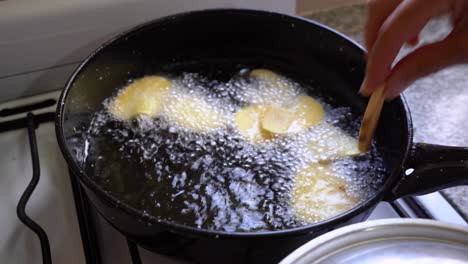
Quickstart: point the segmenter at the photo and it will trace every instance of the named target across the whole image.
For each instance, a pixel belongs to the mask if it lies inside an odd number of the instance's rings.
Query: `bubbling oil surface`
[[[297,218],[291,204],[295,173],[306,164],[319,161],[319,157],[312,156],[303,149],[307,133],[274,138],[259,144],[253,144],[240,134],[232,122],[228,121],[226,126],[202,133],[191,130],[179,125],[164,114],[154,119],[142,115],[130,121],[117,120],[105,107],[113,98],[109,98],[95,115],[86,135],[85,154],[82,162],[87,175],[91,175],[96,182],[120,201],[159,219],[199,228],[232,232],[242,232],[264,230],[280,230],[306,225],[307,221]],[[236,111],[246,105],[268,103],[272,100],[306,94],[307,88],[286,79],[279,80],[294,88],[281,94],[264,82],[248,80],[244,70],[227,82],[214,81],[195,73],[185,73],[173,80],[171,97],[191,95],[206,101],[230,121]],[[348,184],[346,192],[360,201],[367,199],[381,185],[385,173],[382,160],[374,147],[370,153],[356,157],[343,158],[333,162],[333,168]],[[325,123],[339,126],[356,137],[360,119],[352,113],[351,109],[344,107],[332,107],[325,99],[313,95],[325,109]]]

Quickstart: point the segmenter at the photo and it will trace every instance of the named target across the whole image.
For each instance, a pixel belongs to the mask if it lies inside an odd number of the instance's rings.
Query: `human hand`
[[[451,65],[468,62],[468,0],[368,0],[368,16],[365,28],[365,45],[368,50],[366,76],[360,90],[361,95],[369,96],[379,85],[386,81],[385,99],[394,99],[408,86],[417,79]],[[427,22],[432,18],[444,14],[450,14],[454,28],[452,32],[444,39],[438,42],[425,45],[416,49],[401,60],[392,68],[392,64],[404,43],[415,45],[419,42],[418,35]]]

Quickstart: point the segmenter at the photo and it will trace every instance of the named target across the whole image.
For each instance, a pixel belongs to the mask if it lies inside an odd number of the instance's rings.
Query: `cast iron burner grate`
[[[33,172],[31,180],[19,201],[17,208],[17,214],[19,219],[38,236],[41,246],[43,264],[51,264],[52,262],[49,241],[46,232],[33,220],[26,214],[25,209],[31,195],[34,191],[40,179],[40,169],[39,156],[37,147],[36,130],[41,123],[50,122],[55,121],[55,113],[51,112],[43,113],[36,115],[28,111],[36,110],[41,108],[48,107],[56,103],[53,98],[43,101],[28,105],[23,105],[18,107],[5,109],[0,109],[0,117],[14,115],[27,112],[26,117],[8,121],[0,122],[0,133],[13,130],[26,128],[28,132]],[[84,194],[84,190],[79,183],[77,177],[70,172],[69,175],[75,203],[83,249],[85,256],[86,264],[98,264],[102,263],[101,252],[97,241],[95,221],[90,202]],[[432,215],[413,197],[402,198],[408,206],[418,218],[434,219]],[[127,238],[126,240],[132,264],[142,264],[137,245]],[[400,217],[405,218],[411,217],[398,203],[392,202],[390,204]]]

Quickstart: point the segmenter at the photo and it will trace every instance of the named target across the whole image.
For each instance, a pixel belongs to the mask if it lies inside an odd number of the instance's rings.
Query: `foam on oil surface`
[[[88,146],[83,162],[86,173],[121,201],[158,218],[200,228],[228,231],[276,230],[297,227],[307,223],[297,219],[291,205],[292,191],[295,173],[305,165],[321,159],[304,150],[304,145],[314,128],[303,133],[275,138],[260,144],[253,144],[244,138],[236,129],[232,119],[234,113],[242,107],[252,104],[267,103],[276,100],[291,98],[306,92],[305,88],[286,79],[280,80],[292,88],[278,93],[271,84],[246,78],[244,70],[227,82],[214,81],[193,73],[184,74],[173,81],[172,97],[194,96],[205,101],[213,109],[220,112],[227,121],[224,125],[199,133],[179,124],[163,113],[156,119],[140,116],[131,121],[116,120],[104,107],[95,116],[88,132],[86,146]],[[340,159],[333,162],[333,169],[350,184],[345,191],[361,201],[373,194],[375,189],[380,186],[384,174],[382,162],[374,148],[371,153],[357,157]],[[337,125],[356,136],[359,120],[346,108],[335,108],[325,103],[323,99],[314,97],[325,107],[325,123]]]

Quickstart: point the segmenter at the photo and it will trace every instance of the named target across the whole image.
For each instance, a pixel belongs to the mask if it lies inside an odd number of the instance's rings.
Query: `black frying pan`
[[[88,127],[94,112],[101,108],[103,100],[111,95],[130,78],[135,78],[154,73],[175,73],[185,71],[194,72],[217,73],[217,78],[223,79],[226,72],[230,76],[239,65],[270,68],[311,86],[318,87],[334,98],[340,105],[352,107],[356,112],[363,113],[367,100],[356,94],[362,80],[365,67],[364,50],[350,39],[326,27],[309,20],[270,12],[243,10],[207,10],[180,14],[155,20],[121,35],[102,46],[82,63],[69,80],[62,94],[57,112],[56,132],[59,144],[72,173],[79,179],[89,198],[103,216],[120,231],[142,246],[160,252],[193,259],[199,262],[230,263],[256,263],[275,262],[312,237],[344,225],[365,220],[380,200],[392,200],[406,195],[421,194],[452,186],[468,183],[468,149],[416,143],[412,141],[413,133],[409,110],[403,97],[385,105],[376,135],[378,149],[382,153],[388,173],[382,186],[376,194],[350,211],[325,221],[294,229],[267,232],[231,233],[204,230],[158,220],[120,202],[105,191],[84,173],[77,160],[83,148],[82,134]],[[405,170],[413,168],[414,172],[405,177]]]

